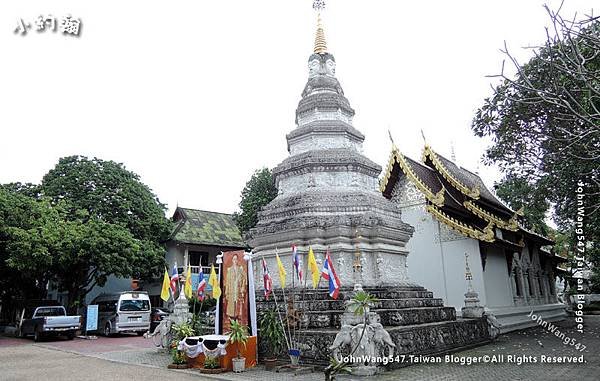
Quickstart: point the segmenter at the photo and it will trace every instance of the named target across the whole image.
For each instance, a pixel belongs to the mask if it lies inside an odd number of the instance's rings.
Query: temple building
[[[498,199],[484,184],[479,176],[459,166],[434,151],[429,145],[425,145],[420,163],[407,157],[394,145],[389,162],[380,184],[381,193],[396,204],[401,212],[403,220],[415,227],[415,232],[406,246],[411,253],[407,261],[410,279],[432,290],[434,294],[444,299],[445,304],[460,309],[464,304],[466,284],[464,274],[466,253],[473,275],[473,286],[486,310],[495,315],[502,326],[501,331],[505,332],[535,324],[527,315],[533,310],[535,314],[549,321],[564,318],[564,304],[558,303],[555,285],[557,264],[564,259],[551,253],[546,247],[553,244],[550,239],[523,228],[520,223],[520,211],[514,211]]]

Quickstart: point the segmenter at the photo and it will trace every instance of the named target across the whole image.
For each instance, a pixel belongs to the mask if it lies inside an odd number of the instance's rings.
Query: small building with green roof
[[[170,272],[176,262],[180,275],[185,275],[188,265],[190,265],[192,274],[192,285],[194,292],[199,280],[198,276],[201,267],[207,282],[210,272],[211,264],[215,264],[217,272],[216,257],[220,252],[243,249],[247,248],[235,223],[231,214],[200,210],[181,207],[177,207],[173,216],[174,227],[166,243],[167,254],[165,259]],[[157,295],[152,298],[155,305],[159,305],[159,296]]]

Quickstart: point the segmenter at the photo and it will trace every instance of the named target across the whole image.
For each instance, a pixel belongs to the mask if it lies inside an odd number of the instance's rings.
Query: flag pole
[[[288,340],[288,336],[286,335],[285,328],[281,314],[281,312],[279,309],[277,301],[276,290],[274,289],[273,288],[272,292],[274,300],[275,306],[280,322],[283,331],[287,349],[290,350],[290,343]],[[264,256],[263,254],[262,260],[265,261]],[[268,267],[267,270],[268,272]]]
[[[220,316],[221,312],[220,303],[220,295],[219,298],[216,298],[216,303],[215,330],[215,334],[219,334],[219,332],[222,328],[221,320]],[[219,272],[217,280],[219,286],[220,288],[221,282],[221,269],[223,261],[223,257],[224,253],[221,251],[219,255],[217,255],[216,260],[216,262],[218,266]]]
[[[287,325],[289,338],[290,342],[290,349],[293,344],[292,339],[289,323],[289,317],[287,305],[285,289],[285,284],[286,283],[282,282],[282,289],[283,299],[286,316]],[[276,254],[278,257],[278,249],[276,246]]]
[[[291,295],[292,293],[291,306],[291,312],[294,312],[295,294],[295,278],[297,275],[297,271],[295,271],[295,259],[296,253],[294,253],[294,247],[293,245],[291,259],[292,257],[292,288]],[[292,336],[294,341],[295,341],[296,337],[296,332],[295,325],[293,325],[290,332]],[[289,323],[289,315],[288,317],[288,325]],[[297,248],[296,246],[296,250],[297,252]],[[292,331],[293,329],[293,333],[292,335]]]

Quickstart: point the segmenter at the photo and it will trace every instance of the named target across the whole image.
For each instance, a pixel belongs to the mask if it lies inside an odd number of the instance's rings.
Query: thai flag
[[[298,253],[296,245],[292,245],[292,254],[295,271],[299,280],[300,284],[302,283],[303,274],[302,270],[301,259]]]
[[[273,288],[272,283],[272,279],[269,273],[268,269],[267,264],[264,258],[262,258],[263,275],[264,285],[264,290],[265,298],[268,300]]]
[[[333,263],[330,256],[329,251],[327,251],[321,275],[324,279],[328,280],[329,286],[329,294],[333,299],[337,299],[341,285],[341,284],[333,266]]]
[[[174,295],[177,291],[177,287],[179,279],[179,276],[177,267],[177,263],[175,262],[173,267],[172,270],[170,283],[170,287]]]
[[[204,299],[204,291],[206,287],[206,280],[205,280],[203,272],[202,267],[200,267],[198,277],[199,275],[199,282],[197,288],[197,297],[200,302]]]

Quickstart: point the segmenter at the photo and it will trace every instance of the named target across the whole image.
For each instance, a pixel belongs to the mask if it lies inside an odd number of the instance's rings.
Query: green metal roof
[[[191,209],[187,208],[178,207],[174,214],[174,218],[176,226],[170,237],[171,240],[182,243],[231,247],[242,248],[246,247],[242,239],[239,231],[233,219],[233,216],[229,214]]]

